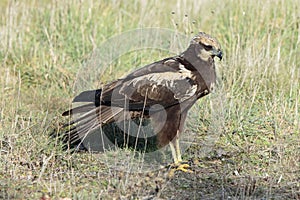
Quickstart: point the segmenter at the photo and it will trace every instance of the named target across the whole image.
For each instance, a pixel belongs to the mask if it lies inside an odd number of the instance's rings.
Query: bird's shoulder
[[[180,69],[179,66],[180,66],[179,57],[170,57],[147,65],[134,71],[128,75],[122,80],[126,81],[137,77],[139,77],[150,74],[155,73],[174,72],[178,71]]]

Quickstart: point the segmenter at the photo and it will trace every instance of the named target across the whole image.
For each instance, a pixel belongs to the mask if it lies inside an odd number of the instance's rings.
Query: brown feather
[[[210,93],[216,81],[216,76],[214,60],[215,56],[222,58],[222,52],[218,41],[214,38],[202,32],[193,38],[188,48],[180,55],[164,59],[145,66],[133,72],[124,78],[105,85],[100,89],[93,91],[86,91],[78,95],[74,100],[76,102],[91,102],[71,109],[63,113],[63,116],[69,115],[73,116],[80,115],[69,122],[63,127],[71,127],[66,132],[73,140],[82,139],[93,130],[100,127],[104,124],[137,118],[151,118],[155,133],[157,134],[158,143],[160,147],[164,146],[171,142],[174,138],[178,138],[183,129],[184,124],[188,111],[198,99]],[[72,128],[75,124],[76,128]]]

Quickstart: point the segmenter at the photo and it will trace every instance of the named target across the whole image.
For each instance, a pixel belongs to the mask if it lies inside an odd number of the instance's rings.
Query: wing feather
[[[187,69],[179,62],[173,58],[169,58],[164,60],[163,60],[144,67],[132,73],[120,81],[107,97],[104,97],[104,101],[109,103],[114,106],[121,107],[125,107],[129,110],[141,110],[146,109],[156,104],[160,104],[164,107],[168,107],[182,102],[195,95],[197,88],[197,84],[193,80],[194,77],[193,72]]]

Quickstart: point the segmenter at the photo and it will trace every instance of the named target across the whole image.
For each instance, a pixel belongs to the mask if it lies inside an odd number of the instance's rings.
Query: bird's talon
[[[173,177],[176,171],[180,171],[184,172],[193,173],[193,171],[187,168],[191,167],[190,166],[189,164],[183,163],[184,164],[177,163],[179,164],[175,164],[171,165],[171,168],[169,172],[169,177]]]
[[[176,170],[180,171],[178,170],[185,172],[191,172],[191,170],[187,169],[187,168],[191,167],[187,164],[182,164],[178,166]]]

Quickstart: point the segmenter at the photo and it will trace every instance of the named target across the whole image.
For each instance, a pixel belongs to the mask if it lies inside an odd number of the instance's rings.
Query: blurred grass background
[[[0,198],[9,199],[37,199],[47,194],[54,199],[66,197],[75,199],[122,198],[139,198],[156,195],[162,198],[185,197],[206,199],[223,198],[245,199],[250,198],[300,198],[300,157],[299,125],[300,81],[300,2],[289,0],[244,1],[225,0],[221,2],[216,0],[186,1],[182,0],[172,1],[95,1],[91,0],[81,1],[74,0],[63,2],[46,0],[40,1],[35,0],[13,1],[4,0],[0,2],[0,58],[1,62],[0,91]],[[167,180],[161,173],[142,175],[121,173],[108,168],[91,154],[78,154],[72,155],[62,150],[60,142],[49,138],[49,132],[65,119],[60,118],[60,113],[70,106],[76,74],[93,50],[108,38],[129,30],[147,27],[155,27],[166,28],[183,33],[190,37],[203,30],[219,39],[224,52],[224,59],[217,63],[222,84],[224,119],[221,136],[214,146],[217,151],[209,156],[203,157],[199,154],[202,136],[211,124],[201,119],[211,119],[208,98],[201,100],[199,106],[203,111],[198,116],[201,129],[192,130],[200,136],[184,157],[193,160],[195,174],[187,175],[180,173],[172,180]],[[130,69],[166,57],[166,52],[155,52],[150,55],[139,53],[127,56],[112,64],[112,69],[104,78],[116,78],[125,74]]]

